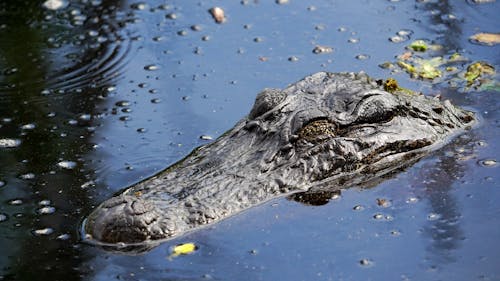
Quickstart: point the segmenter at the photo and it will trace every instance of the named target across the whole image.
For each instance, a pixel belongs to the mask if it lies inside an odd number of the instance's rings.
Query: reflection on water
[[[360,191],[354,189],[338,194],[326,194],[314,202],[303,193],[297,200],[307,202],[307,206],[283,199],[274,201],[209,228],[188,235],[171,243],[192,241],[201,247],[195,254],[168,260],[171,242],[140,256],[116,255],[79,242],[78,231],[82,218],[98,203],[130,184],[150,175],[185,155],[194,147],[207,142],[204,136],[217,137],[249,111],[256,93],[265,87],[282,87],[318,70],[341,71],[366,71],[374,77],[385,77],[390,74],[377,66],[403,52],[406,44],[418,38],[443,44],[445,53],[461,50],[472,60],[486,60],[499,69],[499,47],[471,45],[466,38],[479,30],[493,32],[498,23],[499,3],[477,4],[470,1],[294,1],[279,5],[274,1],[140,1],[81,0],[69,1],[68,7],[55,11],[44,9],[39,1],[0,0],[0,192],[0,280],[138,280],[218,279],[223,280],[358,280],[439,279],[448,280],[498,279],[498,223],[498,166],[476,166],[477,159],[499,159],[497,151],[499,104],[497,92],[460,93],[445,91],[442,95],[481,113],[485,120],[473,135],[488,144],[461,161],[458,150],[465,145],[467,151],[472,139],[461,139],[442,152],[391,178],[374,184],[374,188]],[[445,81],[438,86],[409,79],[406,74],[396,73],[394,77],[412,89],[427,89],[434,94],[447,86]],[[227,22],[215,24],[207,10],[216,5],[226,10]],[[334,52],[316,55],[311,51],[318,45],[331,47]],[[396,193],[387,207],[377,206],[376,200]],[[423,200],[404,204],[407,198],[415,195]],[[389,39],[403,33],[404,41],[397,43]],[[359,264],[366,260],[370,266]]]
[[[420,178],[425,179],[421,182],[414,185],[419,191],[417,194],[429,201],[430,209],[427,218],[428,222],[424,229],[425,233],[429,236],[431,242],[429,246],[429,258],[435,266],[453,262],[457,260],[454,251],[458,249],[464,239],[464,233],[461,226],[461,216],[460,205],[457,201],[453,193],[453,189],[456,185],[464,176],[464,163],[458,159],[465,159],[472,156],[474,142],[467,136],[462,136],[459,140],[454,142],[455,152],[440,156],[434,163],[429,163],[420,167]]]
[[[126,24],[125,15],[117,15],[120,1],[86,2],[73,2],[66,10],[50,11],[43,9],[37,1],[1,1],[0,6],[0,91],[0,138],[19,140],[19,145],[12,148],[0,149],[0,180],[4,183],[0,191],[0,212],[5,217],[0,224],[0,247],[2,251],[0,258],[0,275],[3,279],[22,280],[62,280],[77,275],[76,270],[81,262],[77,231],[82,215],[94,204],[87,191],[93,180],[93,171],[84,156],[94,149],[90,142],[94,130],[98,125],[96,107],[107,93],[106,89],[112,86],[120,76],[130,56],[132,41],[122,29]]]

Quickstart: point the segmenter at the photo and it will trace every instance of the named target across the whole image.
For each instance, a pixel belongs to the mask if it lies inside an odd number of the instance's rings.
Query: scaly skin
[[[276,197],[301,192],[330,192],[369,181],[402,167],[410,165],[429,152],[438,148],[451,136],[461,132],[472,125],[475,119],[472,113],[454,106],[449,102],[405,91],[384,91],[383,87],[363,73],[331,73],[321,72],[307,77],[283,90],[266,89],[257,96],[255,104],[250,114],[214,142],[196,149],[184,159],[156,175],[129,188],[121,194],[106,201],[96,208],[86,221],[85,230],[92,239],[109,244],[134,245],[144,249],[154,246],[157,242],[215,222]]]

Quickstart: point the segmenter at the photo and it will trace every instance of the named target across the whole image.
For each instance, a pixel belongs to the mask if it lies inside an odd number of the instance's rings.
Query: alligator
[[[452,105],[450,101],[402,89],[391,79],[386,83],[371,78],[365,73],[337,73],[319,72],[290,85],[285,89],[265,89],[257,95],[254,106],[246,117],[212,143],[194,149],[188,156],[159,173],[128,188],[120,194],[102,203],[86,219],[83,228],[89,240],[106,245],[132,245],[148,248],[185,233],[216,222],[252,207],[280,196],[302,194],[301,198],[318,194],[322,196],[352,186],[358,186],[389,174],[402,170],[443,145],[452,137],[470,128],[477,121],[474,113]]]

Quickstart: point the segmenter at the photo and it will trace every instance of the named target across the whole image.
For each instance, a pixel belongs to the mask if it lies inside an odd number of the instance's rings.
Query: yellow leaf
[[[174,257],[176,257],[180,255],[186,255],[191,253],[197,250],[199,248],[193,243],[186,243],[177,245],[175,247],[174,246],[172,252],[168,258],[170,260]]]

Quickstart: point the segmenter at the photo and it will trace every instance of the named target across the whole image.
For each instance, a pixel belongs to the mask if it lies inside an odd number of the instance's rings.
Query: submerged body
[[[121,194],[102,203],[86,220],[85,231],[92,239],[108,244],[140,245],[148,248],[158,241],[180,235],[194,229],[217,221],[276,197],[299,192],[318,193],[332,192],[351,186],[364,183],[411,164],[441,145],[450,137],[470,127],[475,119],[472,113],[454,106],[449,102],[393,88],[384,87],[363,73],[331,73],[321,72],[307,77],[283,90],[275,89],[266,89],[258,95],[251,113],[214,142],[196,149],[184,159],[156,175],[129,188]]]

